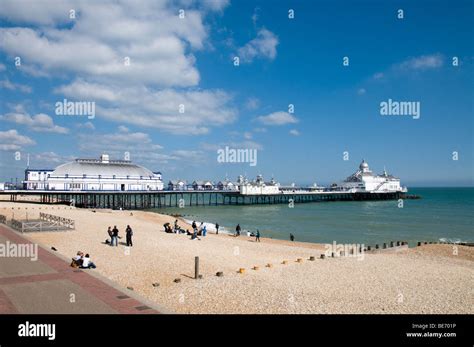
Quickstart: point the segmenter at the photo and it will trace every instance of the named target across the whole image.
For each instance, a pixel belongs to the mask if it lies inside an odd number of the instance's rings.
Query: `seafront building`
[[[183,191],[188,190],[188,186],[186,181],[184,180],[170,180],[168,184],[168,190],[173,191]]]
[[[240,194],[245,195],[263,195],[280,194],[280,185],[272,178],[270,182],[264,182],[262,175],[258,175],[255,181],[250,182],[246,179],[244,179],[240,175],[238,181]]]
[[[239,187],[238,183],[230,181],[231,180],[226,179],[223,181],[219,181],[216,186],[217,190],[228,191],[238,191],[239,189]]]
[[[98,159],[76,159],[75,161],[63,164],[52,170],[45,169],[41,170],[27,168],[25,171],[25,179],[23,182],[24,189],[31,190],[87,191],[150,191],[163,190],[162,176],[160,172],[153,172],[143,167],[126,160],[110,160],[109,155],[104,154]]]
[[[373,193],[392,192],[406,192],[408,188],[400,186],[400,179],[388,174],[385,169],[381,175],[374,174],[370,169],[368,163],[363,160],[359,166],[359,170],[358,170],[339,184],[334,184],[331,186],[331,190],[339,190],[353,192],[369,192]]]

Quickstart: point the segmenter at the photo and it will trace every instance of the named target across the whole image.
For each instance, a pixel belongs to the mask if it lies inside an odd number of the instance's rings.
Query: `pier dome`
[[[363,172],[364,168],[366,171],[369,167],[367,162],[364,161],[366,160],[363,160],[360,165],[359,167],[361,171],[362,170]]]
[[[141,166],[134,164],[129,161],[119,160],[109,160],[108,156],[102,156],[100,160],[90,159],[76,159],[75,161],[63,164],[59,166],[51,173],[51,177],[77,176],[81,176],[85,175],[90,176],[103,176],[132,177],[136,178],[143,177],[152,177],[154,176],[153,172]]]

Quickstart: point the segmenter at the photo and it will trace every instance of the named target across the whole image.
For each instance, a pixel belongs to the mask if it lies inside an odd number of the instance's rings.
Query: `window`
[[[116,175],[113,175],[113,179],[116,179]]]
[[[83,174],[83,178],[86,178],[88,176],[85,174]]]

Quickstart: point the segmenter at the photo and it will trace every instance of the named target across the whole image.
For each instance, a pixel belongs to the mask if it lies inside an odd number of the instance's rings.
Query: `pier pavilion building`
[[[163,184],[161,172],[153,172],[148,169],[126,160],[110,160],[109,155],[104,154],[98,159],[80,159],[60,165],[53,170],[36,170],[28,168],[25,171],[24,189],[31,190],[83,191],[156,191],[163,190]]]

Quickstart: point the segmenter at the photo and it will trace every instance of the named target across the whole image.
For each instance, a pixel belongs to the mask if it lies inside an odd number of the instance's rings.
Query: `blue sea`
[[[183,215],[185,219],[217,223],[229,231],[233,231],[239,222],[243,230],[254,231],[258,228],[262,237],[288,240],[291,232],[297,241],[324,243],[362,243],[368,245],[399,240],[408,241],[412,246],[418,241],[474,242],[474,188],[411,188],[408,193],[422,196],[419,200],[403,200],[403,207],[399,207],[398,200],[384,201],[325,202],[295,204],[293,208],[286,205],[208,206],[195,206],[180,208],[170,208],[154,210],[159,213],[176,214]]]

